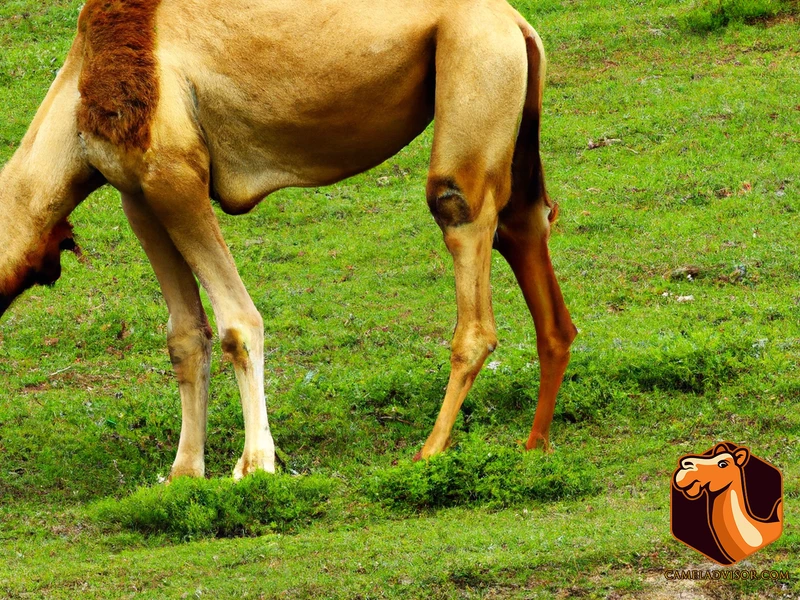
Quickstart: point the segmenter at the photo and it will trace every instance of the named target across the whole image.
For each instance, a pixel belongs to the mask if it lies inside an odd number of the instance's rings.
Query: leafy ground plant
[[[141,488],[123,500],[105,499],[96,503],[88,510],[98,522],[109,525],[116,524],[128,529],[148,534],[163,534],[183,540],[211,537],[236,537],[263,534],[272,531],[284,532],[295,530],[325,512],[324,505],[334,487],[333,480],[320,476],[294,476],[257,473],[238,482],[228,479],[209,480],[186,478],[179,478],[168,485]]]
[[[471,436],[446,452],[427,461],[414,462],[407,460],[392,468],[378,471],[366,481],[365,490],[370,497],[386,506],[402,511],[465,505],[485,505],[491,508],[499,508],[534,500],[547,501],[582,498],[600,491],[597,469],[590,463],[575,464],[562,454],[525,453],[521,447],[511,447],[488,443],[475,436]]]

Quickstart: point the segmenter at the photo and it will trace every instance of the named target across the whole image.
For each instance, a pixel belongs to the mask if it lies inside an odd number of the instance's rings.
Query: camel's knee
[[[577,335],[577,330],[573,324],[569,322],[542,335],[537,338],[537,349],[540,362],[545,363],[560,362],[569,359],[571,345]]]
[[[175,327],[170,319],[168,326],[168,345],[171,362],[180,383],[187,382],[194,382],[202,368],[207,365],[210,359],[212,344],[212,332],[207,322],[194,327]]]
[[[498,214],[498,226],[494,242],[495,247],[501,250],[516,252],[523,250],[531,244],[549,240],[551,228],[557,217],[558,211],[557,204],[546,201],[539,201],[531,203],[520,203],[513,200],[506,208]]]
[[[476,324],[456,331],[451,347],[451,366],[453,370],[459,370],[470,376],[475,376],[485,360],[497,347],[498,340],[494,328]]]
[[[235,325],[224,327],[221,333],[221,342],[224,358],[232,363],[236,368],[247,369],[251,362],[251,355],[254,350],[260,351],[263,338],[263,320],[258,312],[254,312],[247,320]]]

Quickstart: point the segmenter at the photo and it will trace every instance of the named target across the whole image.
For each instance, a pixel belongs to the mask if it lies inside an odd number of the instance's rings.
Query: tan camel
[[[675,472],[673,480],[675,487],[681,491],[685,497],[694,500],[706,494],[708,498],[708,523],[720,548],[732,561],[737,562],[779,538],[781,534],[783,517],[782,500],[778,500],[769,519],[759,519],[752,514],[748,501],[743,469],[750,457],[748,449],[743,447],[730,451],[723,443],[715,446],[713,456],[684,456],[680,461],[680,468]],[[770,522],[777,515],[777,521]]]
[[[539,134],[545,61],[540,37],[505,0],[227,0],[88,0],[80,15],[76,40],[21,145],[0,176],[0,313],[28,286],[53,283],[60,275],[59,250],[75,247],[66,217],[91,192],[107,182],[121,191],[124,210],[154,269],[169,309],[168,346],[179,383],[183,416],[180,442],[171,475],[203,476],[207,396],[212,335],[200,300],[195,276],[210,295],[225,356],[234,363],[245,419],[244,452],[233,473],[238,478],[258,469],[274,472],[274,449],[263,395],[263,321],[242,283],[212,211],[210,196],[228,213],[245,213],[280,187],[328,185],[382,163],[416,137],[436,117],[426,199],[454,261],[458,318],[452,345],[451,372],[439,418],[418,457],[426,458],[444,450],[465,395],[497,342],[489,286],[492,247],[498,249],[512,267],[534,319],[541,370],[539,401],[527,447],[548,446],[548,432],[575,331],[553,273],[547,243],[556,208],[546,194],[539,152]]]

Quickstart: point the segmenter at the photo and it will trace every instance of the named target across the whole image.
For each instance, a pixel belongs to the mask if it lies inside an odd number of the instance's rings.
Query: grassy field
[[[252,484],[244,494],[276,504],[252,523],[225,481],[242,449],[242,416],[232,367],[221,362],[217,344],[212,374],[206,483],[169,500],[156,482],[168,472],[179,440],[180,402],[165,344],[167,313],[154,276],[125,219],[115,190],[103,188],[72,214],[84,259],[64,255],[64,275],[54,288],[37,288],[15,303],[0,324],[0,598],[571,598],[800,598],[800,410],[800,44],[798,20],[783,14],[698,35],[680,24],[692,2],[517,0],[516,5],[542,35],[549,58],[542,145],[550,192],[562,209],[550,246],[566,300],[580,333],[555,412],[552,456],[518,452],[533,417],[538,379],[534,329],[510,270],[498,255],[493,265],[493,295],[500,345],[465,402],[448,456],[427,465],[409,463],[431,429],[446,385],[455,309],[451,261],[423,198],[431,131],[381,167],[330,188],[279,191],[246,217],[218,216],[241,273],[266,323],[266,385],[272,430],[289,474]],[[744,562],[746,569],[790,571],[790,581],[667,582],[664,570],[710,567],[704,557],[671,538],[669,527],[669,479],[681,454],[704,451],[722,439],[745,445],[784,473],[785,528],[782,538]],[[81,0],[5,0],[0,7],[0,164],[11,156],[70,45]],[[168,513],[181,527],[158,526]]]

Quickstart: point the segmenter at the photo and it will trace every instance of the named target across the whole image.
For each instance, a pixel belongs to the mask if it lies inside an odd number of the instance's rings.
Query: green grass
[[[797,14],[800,10],[800,4],[795,0],[701,0],[693,8],[680,16],[678,22],[686,29],[691,31],[702,32],[714,31],[727,26],[732,23],[752,23],[775,17],[782,14]]]
[[[542,1],[514,3],[542,34],[549,59],[542,147],[550,192],[562,210],[550,243],[557,275],[580,333],[558,401],[552,435],[554,455],[524,455],[516,449],[531,427],[538,381],[534,328],[510,270],[497,255],[493,263],[493,297],[500,344],[465,401],[450,453],[426,464],[409,463],[431,429],[446,386],[455,309],[451,260],[423,199],[431,130],[382,167],[327,189],[278,191],[246,217],[218,216],[241,273],[265,321],[267,394],[271,425],[286,466],[283,476],[235,485],[228,478],[241,451],[244,427],[232,368],[213,357],[206,468],[210,481],[159,486],[175,455],[180,429],[180,402],[165,343],[167,314],[154,276],[122,213],[116,192],[103,188],[72,215],[85,260],[64,255],[64,275],[55,287],[31,290],[0,323],[0,597],[108,597],[469,598],[656,598],[660,597],[775,598],[800,594],[800,540],[797,529],[800,421],[800,268],[800,100],[797,53],[798,27],[791,15],[731,22],[702,37],[684,29],[680,17],[698,6],[693,2]],[[681,454],[704,451],[721,439],[746,445],[784,473],[786,528],[781,540],[750,557],[747,568],[790,570],[792,581],[666,583],[663,569],[704,568],[704,558],[669,535],[669,479]],[[80,2],[15,0],[0,6],[0,163],[11,157],[69,46]],[[589,148],[603,138],[621,141]]]

